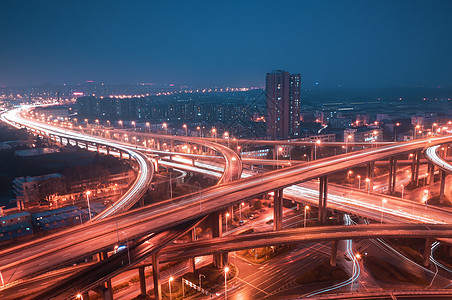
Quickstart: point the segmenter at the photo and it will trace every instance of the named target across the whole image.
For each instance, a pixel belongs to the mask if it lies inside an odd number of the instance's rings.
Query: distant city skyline
[[[450,55],[452,48],[452,38],[449,31],[452,26],[452,1],[316,1],[199,1],[195,2],[177,1],[169,3],[141,1],[131,3],[122,1],[1,1],[0,10],[4,13],[0,19],[0,36],[3,44],[0,50],[0,86],[23,86],[47,84],[74,84],[89,81],[110,84],[150,82],[183,85],[212,86],[265,86],[264,74],[274,69],[295,70],[303,74],[302,87],[413,87],[417,86],[438,87],[452,87],[452,62]]]

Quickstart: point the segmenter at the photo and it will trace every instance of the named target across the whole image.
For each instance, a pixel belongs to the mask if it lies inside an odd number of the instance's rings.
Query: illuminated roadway
[[[117,216],[117,228],[115,218],[111,217],[92,224],[84,225],[16,247],[11,248],[0,251],[0,267],[7,282],[30,275],[89,254],[112,247],[117,241],[116,230],[126,231],[130,239],[171,227],[175,225],[227,207],[244,199],[249,199],[261,194],[286,187],[333,172],[405,152],[424,148],[427,144],[434,145],[452,141],[452,136],[443,136],[428,139],[418,140],[354,152],[309,162],[299,166],[289,167],[264,174],[209,188],[200,192],[177,198],[154,205],[122,214]]]

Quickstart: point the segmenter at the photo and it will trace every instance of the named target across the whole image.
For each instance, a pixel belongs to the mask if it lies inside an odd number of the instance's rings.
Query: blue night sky
[[[132,83],[145,82],[229,86],[264,86],[266,72],[276,69],[284,69],[290,72],[302,74],[303,84],[308,87],[319,81],[319,86],[330,87],[341,85],[346,87],[428,86],[452,87],[452,1],[363,1],[212,1],[69,1],[1,0],[0,5],[0,86],[11,85],[79,83],[88,80],[109,83]]]

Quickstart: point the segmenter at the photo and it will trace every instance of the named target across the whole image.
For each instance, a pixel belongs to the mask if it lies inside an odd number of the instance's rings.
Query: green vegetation
[[[260,248],[250,249],[238,251],[236,253],[243,258],[253,263],[263,264],[270,259],[278,255],[293,249],[296,246],[292,244],[293,245],[287,245],[273,246]]]

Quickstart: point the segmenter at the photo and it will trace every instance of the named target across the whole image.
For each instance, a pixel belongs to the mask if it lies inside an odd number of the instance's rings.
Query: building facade
[[[300,102],[301,74],[290,74],[287,72],[279,70],[267,73],[266,80],[267,116],[267,135],[273,139],[282,139],[292,137],[298,137],[300,129]]]

